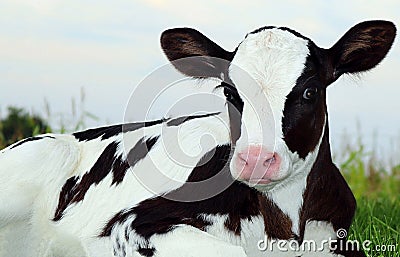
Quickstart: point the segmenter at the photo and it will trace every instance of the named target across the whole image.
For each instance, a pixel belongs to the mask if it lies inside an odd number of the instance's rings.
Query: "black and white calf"
[[[309,39],[288,28],[265,27],[249,33],[234,52],[227,52],[196,30],[185,28],[167,30],[162,34],[161,42],[164,52],[175,67],[187,76],[218,81],[216,87],[222,90],[227,100],[227,113],[221,113],[94,129],[69,135],[45,135],[18,143],[2,151],[0,155],[1,194],[0,217],[0,234],[9,241],[5,246],[12,246],[21,251],[20,256],[281,256],[334,256],[339,253],[346,256],[364,256],[360,251],[337,251],[333,253],[326,246],[323,252],[262,252],[257,249],[258,241],[265,238],[302,241],[309,238],[318,241],[335,238],[337,229],[349,229],[355,210],[355,200],[349,188],[331,159],[326,101],[326,88],[343,74],[361,72],[373,68],[385,57],[393,42],[396,30],[392,23],[384,21],[367,21],[354,26],[330,49],[320,48]],[[190,151],[198,151],[198,146],[192,141],[207,133],[213,134],[216,145],[203,149],[206,153],[195,168],[183,167],[170,160],[164,144],[172,143],[177,129],[181,130],[179,138]],[[223,191],[195,202],[175,200],[215,190],[221,184],[227,185]],[[16,248],[19,236],[29,243],[25,249]],[[230,128],[228,132],[221,120],[229,120]],[[141,183],[142,180],[154,182],[151,188]],[[161,174],[168,179],[159,179],[156,174]]]

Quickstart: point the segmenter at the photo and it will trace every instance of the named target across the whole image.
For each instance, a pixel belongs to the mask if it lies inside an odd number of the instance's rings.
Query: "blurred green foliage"
[[[25,138],[45,133],[49,133],[52,131],[46,120],[40,116],[35,114],[32,115],[22,108],[12,107],[8,107],[7,112],[7,116],[0,120],[0,149],[12,144],[15,142]]]
[[[349,232],[349,239],[356,240],[360,243],[370,240],[369,249],[365,251],[368,257],[382,257],[387,256],[396,257],[400,257],[400,158],[394,159],[394,163],[383,165],[388,160],[380,160],[374,151],[367,151],[360,134],[357,134],[355,143],[349,144],[340,149],[344,157],[341,161],[339,167],[357,200],[357,208],[355,218]]]
[[[60,112],[62,113],[52,112],[48,101],[44,98],[44,116],[32,113],[30,113],[23,108],[16,107],[12,106],[7,108],[7,113],[4,118],[0,117],[0,149],[4,148],[16,142],[25,138],[35,136],[39,134],[50,133],[61,133],[59,134],[70,133],[88,128],[87,127],[87,121],[93,121],[97,122],[100,119],[95,115],[85,109],[85,103],[86,95],[84,89],[81,87],[79,98],[71,97],[71,114]]]
[[[347,158],[340,166],[340,169],[357,200],[358,199],[366,198],[369,199],[379,199],[383,198],[391,200],[398,200],[400,197],[400,164],[390,167],[384,167],[380,165],[374,153],[369,153],[365,151],[365,146],[361,143],[356,146],[350,151],[348,151]]]

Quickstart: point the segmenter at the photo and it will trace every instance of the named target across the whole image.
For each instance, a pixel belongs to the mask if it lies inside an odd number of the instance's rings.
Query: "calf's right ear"
[[[392,22],[379,20],[361,22],[353,27],[341,37],[337,43],[328,50],[331,58],[333,71],[332,77],[332,81],[336,80],[341,75],[345,73],[354,73],[368,70],[374,67],[382,61],[392,46],[396,33],[396,27]]]
[[[216,77],[221,78],[221,73],[225,74],[229,68],[229,64],[233,57],[233,53],[225,50],[198,31],[190,28],[175,28],[164,31],[161,36],[161,46],[167,57],[178,71],[188,76],[197,78]]]

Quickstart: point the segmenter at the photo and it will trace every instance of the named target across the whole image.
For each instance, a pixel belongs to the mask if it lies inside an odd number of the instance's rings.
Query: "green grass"
[[[400,240],[400,202],[398,198],[395,200],[385,199],[387,198],[379,199],[372,199],[362,198],[357,200],[357,209],[355,219],[349,231],[349,240],[356,240],[361,243],[368,240],[372,243],[368,246],[370,250],[366,252],[367,256],[379,257],[384,256],[400,257],[400,248],[399,244]]]
[[[390,168],[385,168],[377,162],[374,153],[366,153],[360,139],[358,145],[349,148],[346,154],[347,158],[340,166],[341,171],[353,192],[357,200],[357,208],[355,218],[349,232],[349,240],[356,240],[361,243],[367,240],[371,242],[369,246],[369,250],[364,252],[370,257],[381,257],[385,256],[396,257],[400,257],[400,165],[396,165]]]

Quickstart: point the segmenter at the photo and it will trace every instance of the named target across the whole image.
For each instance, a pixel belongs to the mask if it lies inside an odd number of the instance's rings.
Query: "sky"
[[[329,47],[352,26],[361,21],[373,19],[388,19],[400,27],[400,1],[394,0],[354,0],[318,1],[313,0],[291,1],[244,1],[224,0],[220,1],[132,0],[105,1],[51,0],[0,0],[0,117],[5,116],[7,106],[18,106],[47,116],[46,105],[50,106],[51,123],[58,124],[62,119],[67,126],[77,121],[72,116],[73,98],[79,109],[98,116],[98,120],[86,119],[86,127],[122,122],[131,95],[136,86],[150,74],[167,63],[159,44],[159,37],[163,30],[175,27],[192,27],[199,30],[228,50],[233,50],[248,32],[262,26],[273,25],[290,27],[310,38],[321,47]],[[398,37],[387,57],[377,68],[358,77],[344,76],[328,88],[328,102],[331,136],[334,147],[339,152],[344,143],[353,142],[360,134],[369,148],[384,156],[400,160],[400,87],[398,83],[400,79],[400,47]],[[161,117],[168,101],[174,101],[174,93],[156,103],[151,118]],[[194,92],[199,89],[187,87],[181,92]],[[82,89],[84,93],[84,102],[80,101]]]

